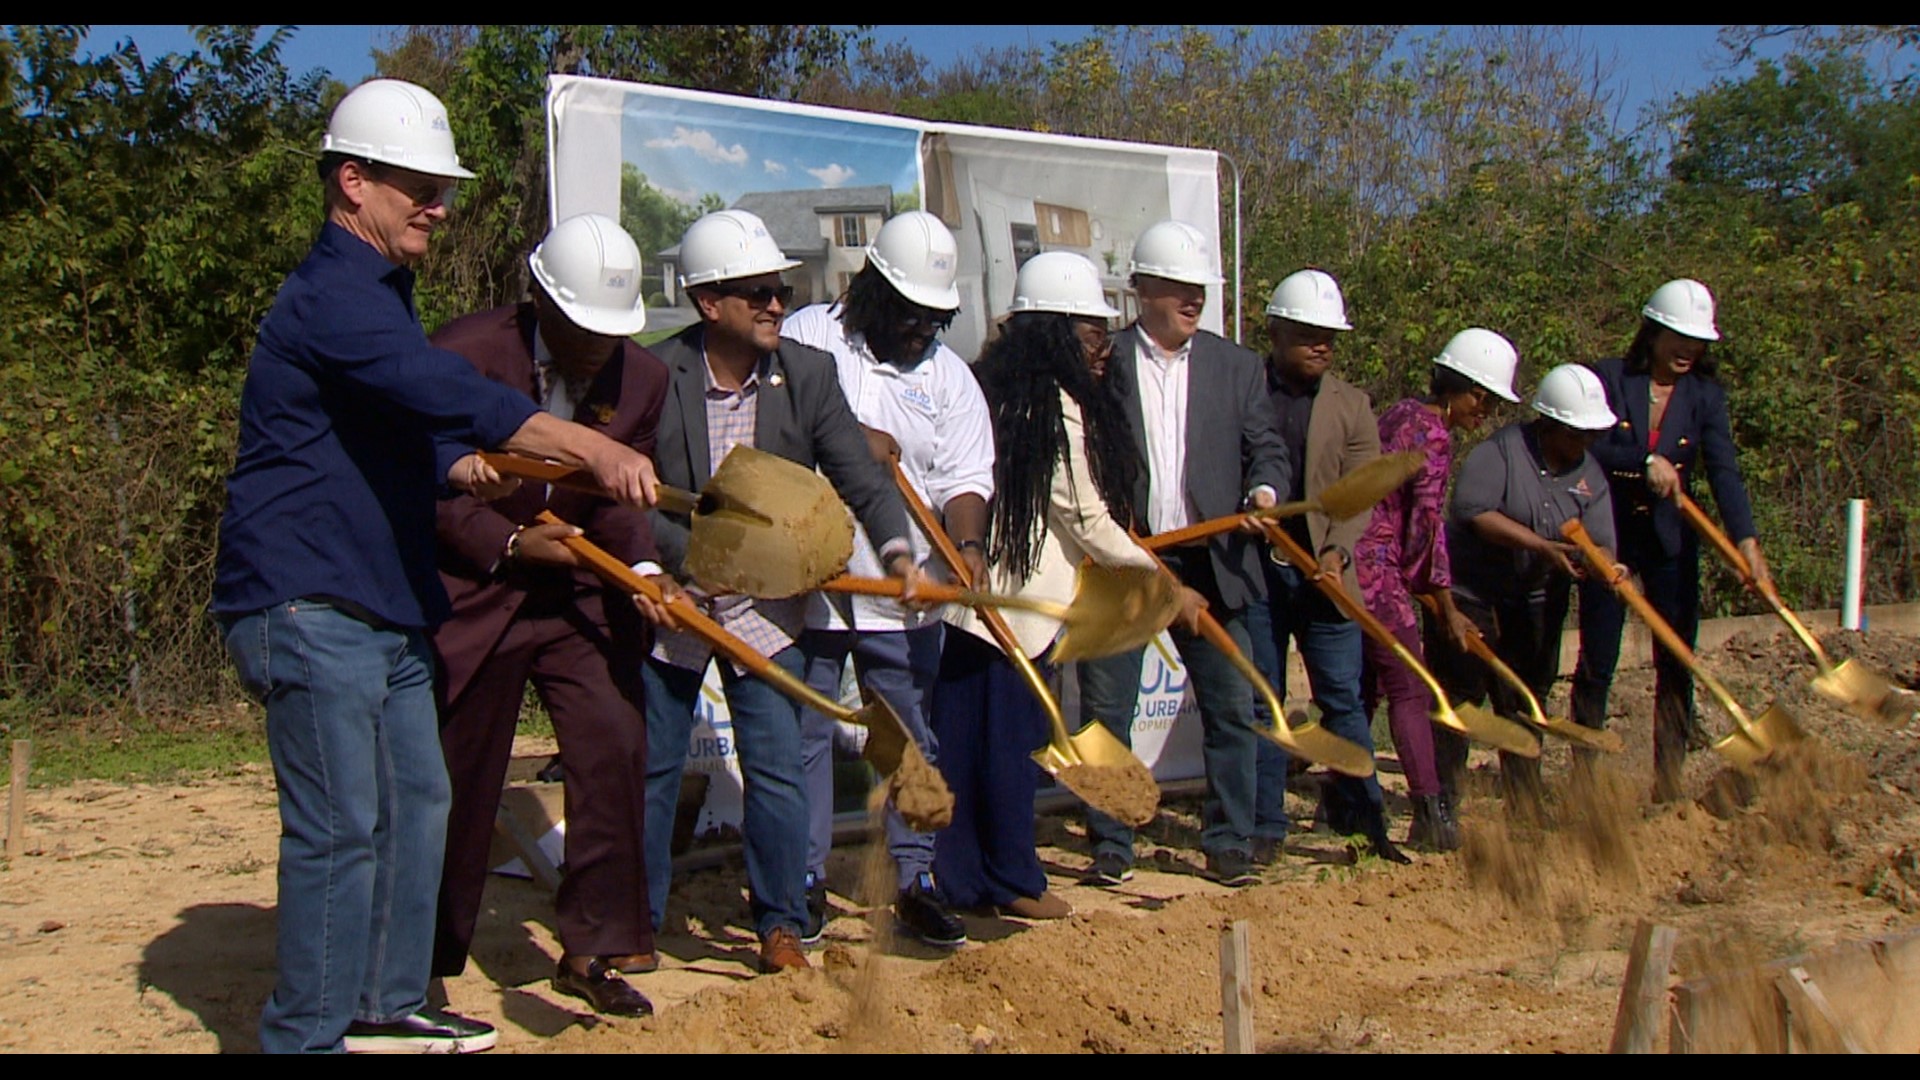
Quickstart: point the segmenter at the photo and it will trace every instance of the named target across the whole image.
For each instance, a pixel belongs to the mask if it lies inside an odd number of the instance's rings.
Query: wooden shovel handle
[[[602,497],[611,497],[589,470],[509,453],[482,451],[479,456],[498,473],[548,483],[554,486]],[[698,502],[698,496],[691,492],[657,483],[657,508],[670,513],[692,514]]]
[[[1689,668],[1695,667],[1697,662],[1693,652],[1679,635],[1659,614],[1652,604],[1626,576],[1621,568],[1593,539],[1578,519],[1571,519],[1561,526],[1561,535],[1580,549],[1590,565],[1636,613],[1665,648]]]
[[[1249,514],[1239,513],[1196,523],[1179,529],[1138,539],[1140,545],[1150,551],[1157,551],[1167,548],[1185,545],[1237,529],[1247,521]]]
[[[1722,558],[1741,578],[1746,585],[1775,603],[1780,602],[1771,582],[1761,582],[1753,574],[1746,558],[1729,536],[1710,519],[1701,507],[1682,491],[1676,489],[1673,498],[1679,511],[1692,527],[1708,540]]]
[[[1378,642],[1390,649],[1400,646],[1398,639],[1359,601],[1354,598],[1334,579],[1320,576],[1318,562],[1282,528],[1271,522],[1263,522],[1265,532],[1270,542],[1284,554],[1288,561],[1301,570],[1330,601]]]
[[[856,595],[897,598],[904,592],[905,582],[897,578],[863,578],[844,574],[821,583],[819,591]],[[971,590],[960,586],[934,583],[925,583],[916,591],[917,598],[932,603],[966,603],[971,594]],[[963,571],[956,571],[956,576],[965,576]]]
[[[741,667],[765,678],[771,670],[786,676],[771,660],[715,622],[684,596],[668,601],[658,585],[635,572],[625,563],[582,536],[561,539],[561,543],[582,560],[588,568],[614,587],[664,605],[686,629],[700,637]],[[541,510],[536,519],[545,524],[568,524],[550,511]]]
[[[974,606],[973,610],[1001,650],[1029,684],[1047,715],[1051,735],[1050,744],[1072,764],[1081,764],[1078,752],[1072,745],[1063,712],[1047,684],[998,610],[985,606]],[[973,581],[968,566],[936,515],[914,488],[897,459],[891,465],[896,485],[909,511],[946,562],[963,590],[973,590],[984,584]]]

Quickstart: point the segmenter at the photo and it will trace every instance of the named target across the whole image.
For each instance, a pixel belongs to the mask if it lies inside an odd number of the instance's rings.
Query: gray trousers
[[[807,685],[833,699],[838,697],[845,662],[851,654],[858,682],[883,698],[895,709],[930,764],[937,764],[937,744],[928,720],[929,696],[938,677],[944,626],[937,623],[911,631],[875,632],[806,630],[800,644],[806,659],[805,674]],[[808,868],[817,881],[824,881],[826,860],[832,845],[834,720],[803,706],[801,743],[809,826]],[[889,852],[895,860],[900,887],[904,889],[921,873],[932,871],[935,834],[910,830],[895,809],[888,807],[885,822]]]

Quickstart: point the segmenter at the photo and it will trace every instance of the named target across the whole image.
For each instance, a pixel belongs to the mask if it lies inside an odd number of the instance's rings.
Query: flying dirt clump
[[[909,742],[905,748],[899,766],[890,776],[884,789],[908,826],[919,832],[933,832],[951,825],[954,805],[953,796],[943,777],[926,759],[916,746]]]

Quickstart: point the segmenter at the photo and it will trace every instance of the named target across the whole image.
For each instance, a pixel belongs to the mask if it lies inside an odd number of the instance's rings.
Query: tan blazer
[[[1380,455],[1379,433],[1368,393],[1330,374],[1324,375],[1309,418],[1305,458],[1305,494],[1310,500],[1343,475]],[[1306,518],[1315,556],[1334,546],[1340,549],[1347,560],[1342,584],[1357,601],[1361,596],[1353,564],[1353,552],[1370,519],[1370,511],[1337,523],[1324,514],[1314,513]]]
[[[1054,471],[1046,522],[1046,534],[1033,575],[1023,582],[1012,579],[1002,567],[990,568],[992,590],[1065,603],[1072,598],[1077,568],[1085,557],[1105,566],[1151,568],[1155,562],[1131,540],[1124,528],[1111,518],[1091,476],[1085,446],[1085,426],[1079,407],[1065,392],[1060,393],[1066,436],[1066,458]],[[1039,614],[1004,608],[1001,612],[1027,656],[1036,657],[1048,648],[1059,630],[1059,623]],[[953,604],[942,613],[945,622],[991,643],[993,638],[971,609]]]

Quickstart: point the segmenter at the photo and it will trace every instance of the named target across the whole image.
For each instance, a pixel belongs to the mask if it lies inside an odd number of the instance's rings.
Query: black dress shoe
[[[349,1053],[431,1053],[460,1054],[489,1050],[497,1044],[497,1033],[491,1025],[442,1010],[424,1008],[409,1016],[382,1024],[352,1021],[343,1038],[343,1049]]]
[[[1247,854],[1231,849],[1206,854],[1207,874],[1220,884],[1233,888],[1239,888],[1259,883],[1260,875]]]
[[[551,985],[556,991],[588,1001],[597,1013],[616,1016],[642,1017],[652,1015],[653,1007],[650,1001],[629,983],[614,969],[598,958],[590,960],[585,974],[576,973],[563,957],[557,966]]]

